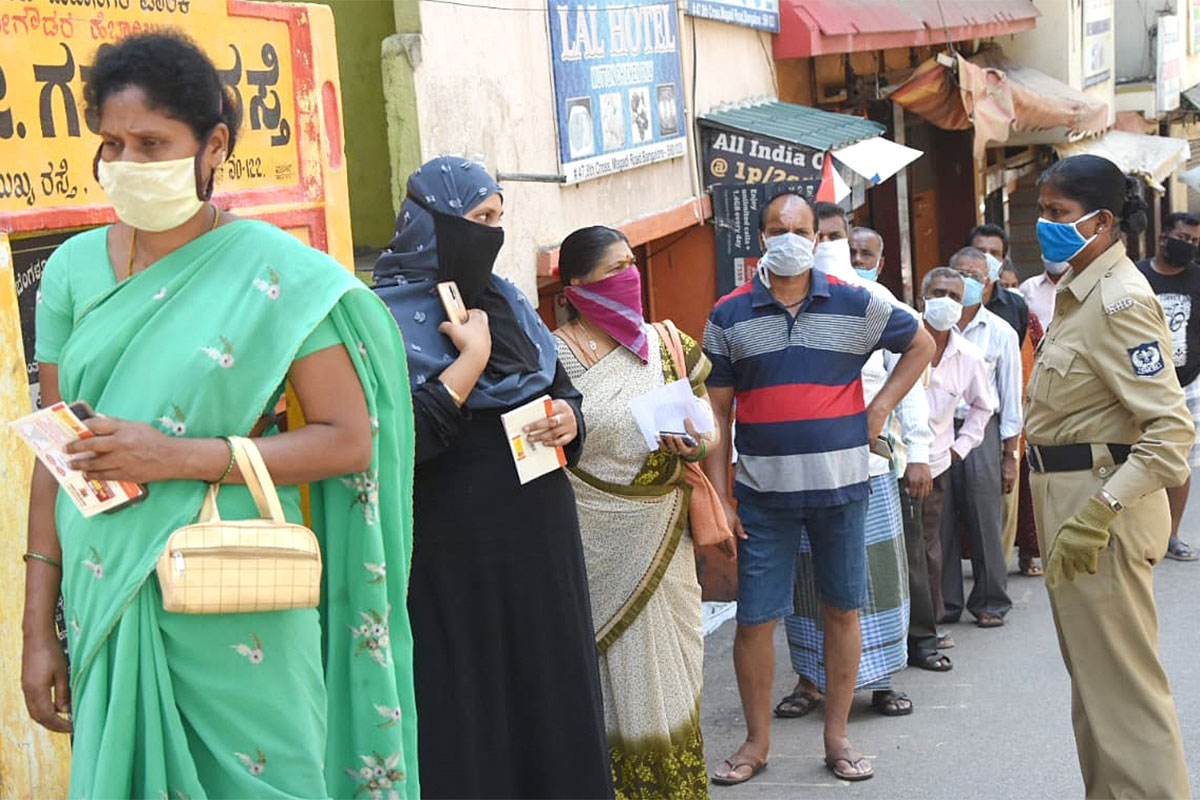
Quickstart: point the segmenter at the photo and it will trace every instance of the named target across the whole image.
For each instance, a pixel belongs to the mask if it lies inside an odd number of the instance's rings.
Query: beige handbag
[[[197,522],[173,531],[156,567],[162,592],[164,610],[175,613],[204,614],[268,611],[317,606],[320,597],[321,557],[315,533],[303,526],[287,522],[272,480],[258,450],[250,439],[229,437],[235,460],[259,511],[260,518],[248,520],[221,520],[217,507],[218,485],[210,485]]]

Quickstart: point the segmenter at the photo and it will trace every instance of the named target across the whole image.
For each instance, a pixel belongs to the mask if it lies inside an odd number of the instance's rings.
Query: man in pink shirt
[[[1043,273],[1030,278],[1020,284],[1019,288],[1027,303],[1031,314],[1037,317],[1043,331],[1048,328],[1053,318],[1058,283],[1071,265],[1067,263],[1050,262],[1043,259],[1044,269]]]
[[[954,269],[939,267],[927,273],[922,288],[924,325],[934,339],[936,347],[926,387],[934,441],[930,449],[929,464],[933,477],[933,488],[923,504],[923,525],[935,618],[943,617],[941,521],[950,465],[962,460],[983,441],[986,426],[999,405],[987,376],[984,353],[957,330],[965,287],[963,277]],[[968,407],[965,419],[955,432],[955,411],[961,401]]]

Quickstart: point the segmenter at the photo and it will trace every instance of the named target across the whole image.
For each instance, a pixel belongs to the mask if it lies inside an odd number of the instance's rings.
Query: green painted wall
[[[422,163],[418,119],[418,110],[414,74],[421,62],[421,27],[417,0],[393,0],[395,35],[390,37],[383,43],[383,82],[386,101],[391,179],[391,207],[397,213],[404,196],[407,177]]]
[[[381,59],[382,41],[395,32],[395,11],[392,0],[318,0],[331,8],[334,14],[341,86],[353,238],[356,247],[382,248],[392,239],[395,216],[392,211],[391,178]]]

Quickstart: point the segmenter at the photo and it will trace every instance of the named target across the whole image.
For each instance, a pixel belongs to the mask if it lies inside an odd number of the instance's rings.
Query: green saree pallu
[[[61,492],[55,510],[64,563],[63,589],[71,653],[75,732],[70,795],[89,798],[329,797],[418,798],[411,632],[405,607],[412,536],[413,423],[403,344],[389,312],[373,294],[332,259],[268,224],[242,219],[205,234],[125,281],[113,283],[104,229],[86,232],[66,242],[48,262],[38,309],[39,342],[55,338],[54,320],[65,321],[57,360],[62,397],[89,401],[99,414],[153,424],[169,436],[206,437],[246,434],[279,397],[290,364],[312,350],[341,343],[349,353],[366,398],[373,434],[373,459],[367,472],[321,480],[310,485],[311,521],[323,547],[324,573],[321,608],[267,613],[184,615],[163,612],[154,565],[171,532],[195,519],[207,485],[198,481],[154,482],[145,501],[110,515],[84,519]],[[244,486],[224,487],[219,509],[226,520],[257,515]],[[298,487],[279,490],[289,519],[301,521]],[[109,285],[87,298],[98,279]]]

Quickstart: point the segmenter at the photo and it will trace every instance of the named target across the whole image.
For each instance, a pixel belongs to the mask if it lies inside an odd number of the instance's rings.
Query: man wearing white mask
[[[1058,283],[1071,265],[1066,262],[1052,262],[1043,258],[1043,273],[1030,278],[1020,284],[1020,290],[1027,303],[1030,311],[1038,320],[1044,330],[1048,328],[1053,317],[1055,305],[1055,297]]]
[[[983,444],[951,469],[942,524],[944,621],[957,622],[965,608],[975,617],[980,628],[1001,627],[1012,604],[1007,592],[1007,555],[1003,550],[1004,497],[1014,491],[1018,480],[1018,446],[1022,425],[1022,384],[1020,350],[1014,327],[983,306],[984,289],[988,281],[987,255],[975,248],[967,246],[951,257],[950,265],[964,280],[963,312],[957,325],[961,333],[984,353],[990,387],[1000,412],[988,423]],[[970,547],[974,583],[969,598],[964,601],[960,521],[965,529]],[[956,412],[956,424],[964,424],[968,408],[960,403]]]
[[[985,357],[982,351],[963,336],[956,327],[963,312],[964,279],[955,270],[939,267],[926,274],[922,288],[924,325],[934,339],[936,348],[926,389],[934,439],[930,452],[930,466],[934,485],[923,503],[923,520],[927,567],[936,609],[942,610],[942,557],[941,522],[951,466],[962,462],[982,443],[987,425],[995,410],[995,401],[988,381]],[[955,413],[961,405],[967,408],[961,425],[955,432]]]
[[[827,687],[824,741],[827,767],[843,780],[863,780],[874,776],[870,762],[851,745],[846,728],[862,649],[857,610],[868,600],[865,528],[869,480],[869,443],[879,436],[892,409],[911,388],[932,356],[933,342],[912,316],[861,288],[813,270],[817,220],[807,200],[786,190],[765,204],[759,226],[766,249],[754,278],[716,303],[705,329],[704,349],[714,367],[707,382],[718,427],[729,433],[733,403],[737,399],[737,465],[734,496],[722,498],[738,542],[739,596],[734,661],[748,729],[745,743],[712,774],[715,783],[729,785],[748,781],[766,765],[770,746],[771,693],[774,674],[773,627],[793,609],[793,577],[802,529],[808,532],[822,610]],[[882,348],[903,353],[894,370],[870,404],[864,404],[861,373],[870,353]],[[706,457],[705,470],[722,496],[731,482],[729,437]]]
[[[932,485],[927,455],[932,438],[924,386],[919,380],[897,405],[876,451],[870,455],[870,496],[865,519],[865,538],[868,555],[869,602],[859,610],[862,652],[855,688],[872,691],[871,707],[884,716],[902,716],[912,713],[913,701],[893,686],[893,676],[911,663],[940,672],[950,669],[950,659],[937,653],[935,625],[924,557],[923,536],[919,521],[920,500]],[[825,688],[826,674],[816,576],[808,535],[803,536],[795,572],[795,611],[785,621],[792,666],[798,677],[796,687],[775,706],[776,717],[791,718],[803,716],[815,709]],[[882,242],[877,232],[864,228],[850,229],[844,211],[832,203],[817,203],[818,239],[814,268],[836,279],[864,287],[875,296],[917,318],[916,311],[900,303],[887,288],[875,282]],[[900,356],[879,349],[871,355],[862,371],[863,399],[869,403],[889,377]],[[910,520],[915,552],[907,551]],[[862,258],[858,251],[867,248],[875,254],[873,259]],[[919,569],[913,569],[908,556],[920,556]],[[912,646],[913,633],[920,631],[918,645]]]

